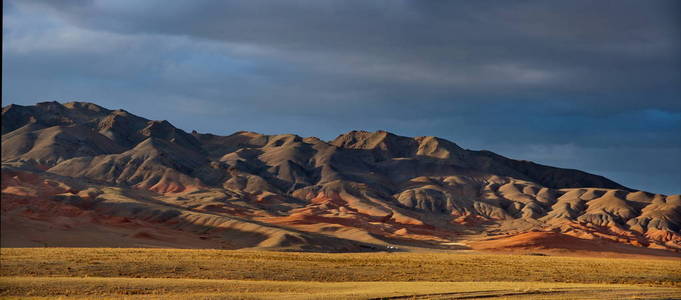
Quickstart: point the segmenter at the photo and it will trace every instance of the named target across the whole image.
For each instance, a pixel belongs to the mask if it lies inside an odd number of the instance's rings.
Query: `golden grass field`
[[[7,299],[33,297],[37,299],[69,298],[98,299],[184,299],[188,298],[221,299],[353,299],[384,298],[449,299],[482,297],[562,299],[643,298],[681,298],[681,259],[617,259],[546,256],[427,253],[364,253],[342,254],[212,250],[95,248],[5,248],[0,250],[0,297]]]

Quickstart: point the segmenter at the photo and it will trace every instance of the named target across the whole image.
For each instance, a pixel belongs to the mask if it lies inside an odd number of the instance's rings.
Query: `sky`
[[[243,129],[267,134],[288,133],[331,139],[349,130],[385,130],[404,136],[440,136],[468,149],[487,149],[508,157],[595,173],[632,188],[667,194],[681,194],[681,1],[585,1],[412,1],[390,0],[309,1],[79,0],[68,1],[4,0],[3,4],[2,103],[28,105],[43,101],[90,101],[111,109],[121,108],[150,119],[167,120],[183,130],[226,135]]]

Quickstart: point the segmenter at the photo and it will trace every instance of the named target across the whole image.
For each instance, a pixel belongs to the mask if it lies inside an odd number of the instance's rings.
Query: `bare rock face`
[[[510,159],[487,151],[469,151],[452,142],[435,137],[405,137],[386,132],[350,131],[327,143],[315,137],[304,138],[293,134],[269,135],[241,131],[228,136],[184,132],[166,121],[152,121],[121,110],[110,110],[91,103],[77,102],[66,103],[46,102],[31,106],[10,105],[2,109],[2,183],[3,245],[68,244],[49,234],[49,228],[60,228],[80,245],[154,245],[188,247],[256,248],[320,251],[384,251],[386,242],[406,247],[451,248],[470,240],[470,246],[511,245],[517,249],[519,241],[532,240],[531,248],[540,241],[581,239],[580,244],[607,242],[631,248],[672,255],[681,249],[681,197],[634,191],[598,175]],[[489,243],[483,240],[495,235],[514,236],[509,242]],[[126,237],[103,242],[89,237],[97,235]]]

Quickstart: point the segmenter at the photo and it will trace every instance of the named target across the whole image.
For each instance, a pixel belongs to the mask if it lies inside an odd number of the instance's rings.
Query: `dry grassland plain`
[[[5,248],[0,250],[0,296],[4,299],[51,299],[56,298],[111,299],[329,299],[411,298],[422,299],[504,298],[581,299],[623,298],[644,299],[681,299],[681,259],[615,259],[548,256],[429,253],[363,253],[341,254],[247,251],[163,249],[85,248]]]

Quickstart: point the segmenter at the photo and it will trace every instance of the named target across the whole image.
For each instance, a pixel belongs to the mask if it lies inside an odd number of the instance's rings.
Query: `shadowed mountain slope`
[[[237,132],[228,136],[185,132],[166,121],[152,121],[121,110],[109,110],[91,103],[77,102],[46,102],[31,106],[10,105],[2,109],[2,181],[3,245],[24,245],[43,243],[51,237],[36,233],[63,222],[61,235],[95,236],[99,234],[119,236],[120,244],[166,245],[188,247],[262,248],[325,251],[381,250],[387,243],[402,247],[455,249],[473,247],[490,236],[523,234],[532,231],[569,235],[588,243],[604,240],[636,248],[653,248],[668,254],[681,248],[681,202],[678,195],[667,196],[631,190],[603,177],[576,170],[558,168],[507,158],[488,151],[466,150],[452,142],[435,137],[403,137],[387,132],[350,131],[328,142],[312,137],[304,138],[293,134],[267,135],[250,132]],[[86,240],[73,243],[89,244]]]

